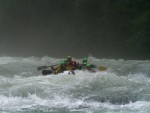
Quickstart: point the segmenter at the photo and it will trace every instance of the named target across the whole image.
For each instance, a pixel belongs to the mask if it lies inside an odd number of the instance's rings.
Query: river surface
[[[102,65],[108,67],[107,71],[103,72],[96,69],[96,73],[92,73],[85,71],[75,71],[76,75],[70,75],[66,72],[56,75],[52,75],[42,76],[41,71],[37,71],[37,66],[46,66],[59,63],[62,58],[52,58],[45,56],[41,58],[35,57],[22,58],[24,57],[0,57],[0,112],[3,113],[150,113],[150,60],[125,60],[121,59],[117,60],[111,59],[100,59],[92,57],[89,57],[89,63],[92,63],[98,66]],[[83,60],[74,58],[76,61],[80,62]]]

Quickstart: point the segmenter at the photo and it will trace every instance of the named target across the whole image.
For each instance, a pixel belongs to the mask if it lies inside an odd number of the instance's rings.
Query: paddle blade
[[[42,70],[48,68],[48,66],[41,66],[36,69],[38,70]]]
[[[53,73],[53,71],[51,70],[42,70],[42,75],[48,75]]]
[[[107,67],[103,66],[99,66],[98,70],[99,69],[101,71],[106,71],[107,69]]]

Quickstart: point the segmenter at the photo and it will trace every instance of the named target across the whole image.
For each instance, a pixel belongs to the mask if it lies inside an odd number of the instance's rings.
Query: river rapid
[[[20,57],[0,57],[0,112],[3,113],[150,113],[150,60],[126,60],[120,59],[116,60],[112,59],[100,59],[93,57],[89,57],[89,63],[92,63],[98,66],[102,65],[108,67],[107,71],[102,72],[96,69],[96,73],[92,73],[85,71],[75,71],[76,75],[70,75],[66,72],[56,75],[49,75],[45,76],[41,75],[41,71],[36,70],[38,66],[46,66],[59,63],[62,58],[53,58],[45,56],[40,58],[38,57],[30,57],[26,58]],[[82,59],[73,59],[79,62],[82,62]]]

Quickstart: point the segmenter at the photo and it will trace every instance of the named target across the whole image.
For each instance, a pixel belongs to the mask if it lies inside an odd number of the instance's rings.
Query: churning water
[[[15,57],[0,57],[0,112],[3,113],[150,113],[150,61],[127,60],[99,59],[93,57],[89,57],[89,62],[97,65],[98,66],[102,65],[107,66],[108,70],[104,72],[97,71],[96,73],[90,73],[86,71],[75,71],[76,75],[68,75],[67,73],[63,73],[56,75],[41,76],[41,71],[37,71],[38,66],[50,65],[58,63],[62,59],[46,57],[39,58],[35,57],[23,58]],[[74,59],[80,62],[81,62],[81,59]]]

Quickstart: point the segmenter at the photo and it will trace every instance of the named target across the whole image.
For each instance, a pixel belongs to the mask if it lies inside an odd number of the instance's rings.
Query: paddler
[[[92,69],[92,65],[90,64],[86,64],[86,70],[90,71],[91,72],[96,72]]]
[[[91,68],[96,68],[96,66],[92,64],[90,64],[88,63],[88,59],[87,58],[83,58],[82,61],[82,69],[85,69],[91,72],[96,72]]]
[[[62,60],[61,62],[60,60],[60,64],[54,68],[55,67],[51,67],[52,70],[54,74],[63,73],[65,70],[66,72],[66,66],[67,62],[64,61],[66,60]]]
[[[72,71],[74,75],[74,71],[73,70],[81,69],[81,67],[79,63],[75,61],[73,61],[71,56],[67,56],[67,62],[66,69]]]

